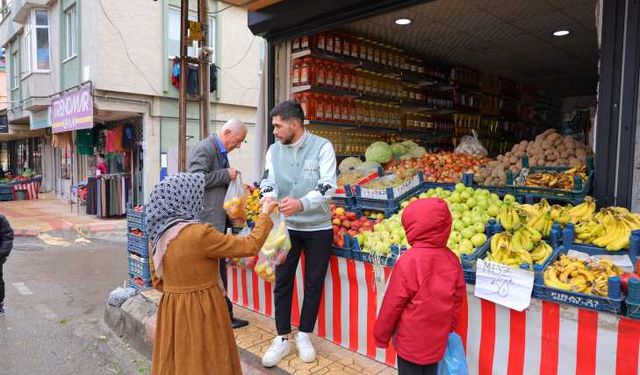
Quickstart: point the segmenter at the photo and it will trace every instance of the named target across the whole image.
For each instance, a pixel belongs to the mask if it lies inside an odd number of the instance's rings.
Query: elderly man
[[[238,119],[229,119],[216,134],[213,134],[199,143],[191,152],[189,158],[189,172],[200,172],[205,174],[206,183],[202,210],[200,220],[210,224],[222,233],[226,233],[226,229],[231,226],[223,207],[223,202],[229,182],[237,178],[238,171],[229,166],[228,153],[241,147],[247,133],[247,126]],[[226,300],[234,329],[249,325],[246,320],[237,319],[233,317],[232,303],[227,296]],[[226,260],[220,259],[220,274],[226,290],[227,283]]]

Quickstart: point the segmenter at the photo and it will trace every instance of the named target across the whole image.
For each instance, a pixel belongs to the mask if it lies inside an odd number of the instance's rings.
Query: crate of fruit
[[[517,240],[515,233],[504,231],[498,223],[487,224],[487,232],[491,235],[485,244],[469,254],[462,254],[461,259],[466,281],[471,284],[475,284],[476,276],[476,264],[478,259],[482,259],[486,261],[491,261],[527,270],[535,271],[539,267],[545,267],[553,258],[556,253],[560,242],[561,230],[558,224],[554,226],[549,239],[543,239],[542,236],[533,232],[528,233],[520,232],[517,236]],[[523,247],[523,242],[531,244]],[[534,269],[530,270],[533,263]]]
[[[146,236],[141,232],[137,231],[134,229],[127,234],[127,248],[128,252],[132,252],[138,255],[143,258],[147,258],[149,256],[148,249],[148,240]]]
[[[144,258],[139,256],[134,253],[129,253],[128,260],[129,269],[129,273],[139,276],[146,279],[150,279],[151,276],[150,271],[150,266],[148,258]]]
[[[615,224],[607,228],[604,224],[600,224],[595,222],[581,222],[577,226],[571,223],[568,224],[563,231],[562,237],[563,245],[579,250],[607,250],[611,253],[622,250],[628,250],[636,254],[640,253],[640,230],[631,230],[631,228],[622,227],[616,228]]]
[[[346,234],[340,235],[334,233],[334,241],[332,247],[332,255],[345,258],[352,259],[353,257],[352,253],[353,245],[353,239],[350,235]]]
[[[620,313],[624,297],[621,290],[621,280],[620,276],[627,267],[632,266],[632,259],[627,251],[613,255],[605,250],[593,249],[582,249],[578,251],[561,245],[551,261],[543,268],[538,269],[535,275],[533,296],[542,299],[595,310],[603,312]]]
[[[587,166],[572,167],[529,167],[528,157],[524,156],[522,160],[523,169],[521,170],[520,174],[514,181],[514,191],[517,196],[524,198],[525,202],[530,203],[543,198],[553,201],[557,201],[568,202],[574,204],[579,204],[583,202],[592,189],[594,177],[593,162],[593,158],[587,158]]]
[[[141,277],[137,275],[131,274],[129,274],[129,279],[128,277],[127,284],[128,286],[140,291],[148,289],[152,287],[152,282],[150,279]]]
[[[400,254],[406,250],[406,247],[394,244],[395,245],[390,245],[386,253],[375,253],[367,251],[361,248],[359,243],[357,239],[354,239],[352,254],[352,258],[355,260],[377,264],[380,264],[384,266],[390,267],[394,266],[396,261]]]
[[[145,231],[146,229],[145,219],[144,206],[137,206],[133,208],[128,208],[126,211],[127,223],[128,228],[136,228]]]
[[[372,181],[366,185],[356,187],[356,206],[362,209],[386,211],[395,211],[399,210],[401,202],[409,197],[418,195],[425,190],[424,185],[424,179],[422,173],[418,172],[417,174],[409,178],[400,181],[394,174],[382,176]]]

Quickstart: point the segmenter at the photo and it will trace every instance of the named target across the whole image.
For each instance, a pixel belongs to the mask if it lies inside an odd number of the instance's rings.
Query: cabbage
[[[419,146],[414,148],[409,151],[410,155],[415,158],[422,158],[426,153],[426,149],[423,147]]]
[[[407,148],[401,143],[395,143],[390,146],[392,150],[393,155],[397,157],[401,156],[407,153]]]
[[[362,162],[359,158],[355,157],[347,157],[340,163],[338,168],[340,172],[344,172],[357,167],[362,164]]]
[[[410,151],[421,146],[419,146],[419,145],[414,142],[410,140],[408,140],[401,143],[406,147],[407,152],[412,152]]]
[[[392,160],[393,154],[391,147],[387,143],[383,142],[375,142],[369,146],[366,151],[365,154],[366,161],[373,161],[379,163],[386,163]]]

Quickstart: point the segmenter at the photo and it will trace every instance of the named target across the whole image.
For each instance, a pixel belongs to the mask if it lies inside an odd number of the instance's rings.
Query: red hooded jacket
[[[395,345],[399,356],[408,361],[421,365],[426,365],[438,362],[443,358],[449,334],[455,329],[466,287],[460,262],[454,253],[446,247],[452,224],[452,218],[446,202],[439,198],[419,199],[407,206],[402,215],[402,221],[408,240],[412,247],[400,257],[394,267],[374,329],[375,340],[378,347],[386,348],[391,337],[395,334]]]

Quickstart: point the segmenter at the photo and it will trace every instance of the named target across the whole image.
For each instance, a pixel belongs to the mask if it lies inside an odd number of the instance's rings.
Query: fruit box
[[[352,197],[356,186],[360,186],[365,184],[377,178],[381,175],[381,169],[370,173],[356,182],[352,184],[346,184],[342,187],[339,187],[335,190],[334,197],[343,198]]]
[[[332,255],[349,259],[353,259],[353,253],[352,255],[353,245],[355,239],[347,234],[343,234],[344,242],[344,247],[339,247],[334,244],[332,246],[332,252],[331,250]]]
[[[418,172],[417,174],[400,185],[396,187],[383,189],[370,189],[363,187],[356,187],[356,197],[361,199],[382,201],[402,199],[412,192],[422,184],[424,183],[424,179],[422,173]],[[395,179],[395,175],[392,174],[378,177],[379,180],[391,180]]]
[[[550,258],[550,260],[545,267],[536,267],[533,296],[537,298],[554,302],[572,305],[577,307],[618,314],[621,312],[624,297],[621,291],[621,285],[620,278],[610,277],[608,284],[609,296],[605,297],[570,291],[554,288],[545,284],[543,273],[551,264],[563,254],[567,254],[568,250],[579,250],[572,246],[568,248],[561,244]],[[606,255],[611,255],[611,252],[600,249],[595,249],[583,248],[578,251],[588,254],[589,256]],[[619,251],[614,255],[629,255],[629,251]],[[630,255],[631,261],[635,260]]]
[[[358,239],[353,239],[352,259],[365,262],[373,263],[373,257],[370,253],[362,251],[357,240]],[[395,263],[397,258],[401,252],[401,248],[396,245],[392,245],[389,252],[390,256],[385,257],[381,257],[381,264],[388,267],[392,267]]]
[[[145,216],[144,211],[142,212],[135,211],[134,209],[129,208],[126,210],[127,226],[130,228],[136,228],[145,231],[146,229],[145,220]]]
[[[601,248],[592,244],[580,243],[575,243],[575,225],[570,223],[565,228],[562,233],[562,242],[564,246],[568,246],[575,250],[582,251],[604,251],[605,253],[612,254],[620,253],[620,251],[609,251],[605,248]],[[630,235],[630,245],[626,250],[633,254],[635,259],[640,252],[640,230],[633,230]]]

